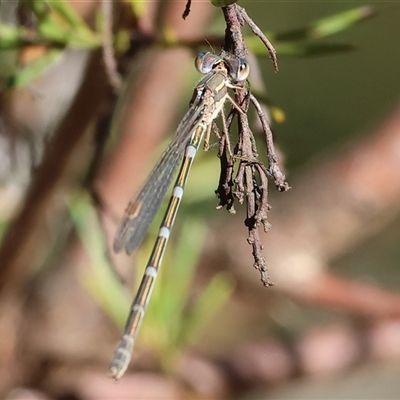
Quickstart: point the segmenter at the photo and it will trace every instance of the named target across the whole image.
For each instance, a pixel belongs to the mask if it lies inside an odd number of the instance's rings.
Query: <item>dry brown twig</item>
[[[221,165],[220,181],[216,193],[220,200],[218,208],[226,207],[230,212],[234,212],[234,197],[241,203],[246,200],[247,215],[245,223],[249,233],[247,241],[252,247],[255,268],[260,271],[262,283],[266,286],[272,286],[267,270],[266,259],[262,253],[263,247],[258,230],[261,224],[266,232],[270,226],[267,220],[267,214],[270,208],[268,201],[268,177],[272,177],[276,187],[280,191],[287,191],[289,188],[284,175],[280,168],[274,147],[272,133],[265,115],[257,99],[250,92],[247,86],[245,89],[235,90],[235,101],[243,109],[243,113],[232,110],[226,125],[229,129],[234,114],[238,114],[238,143],[234,146],[226,146],[229,140],[225,139],[220,151]],[[272,59],[274,70],[278,69],[275,49],[242,7],[234,4],[223,8],[222,9],[226,23],[225,39],[223,51],[238,58],[245,58],[248,54],[242,33],[242,25],[246,22],[251,28],[254,34],[260,38],[266,46]],[[268,167],[264,167],[258,156],[255,139],[248,120],[247,113],[250,102],[254,105],[265,135],[267,145]],[[237,175],[234,179],[232,173],[236,160],[239,164]],[[230,148],[234,148],[233,154],[230,154]]]
[[[283,197],[275,200],[273,222],[274,228],[269,231],[265,247],[278,289],[292,297],[318,306],[338,308],[355,313],[376,318],[399,318],[400,295],[368,283],[360,282],[333,274],[328,267],[332,261],[349,251],[352,247],[369,237],[376,234],[399,215],[400,181],[398,172],[400,168],[400,158],[397,150],[400,145],[400,111],[398,108],[374,133],[371,137],[359,141],[345,151],[328,159],[319,159],[298,176],[292,178],[293,190]],[[227,242],[215,243],[220,253],[222,248],[229,262],[240,279],[256,287],[258,282],[253,275],[245,272],[246,260],[243,256],[247,248],[241,241],[240,237],[234,236]],[[231,231],[239,228],[236,220],[221,229]],[[208,254],[215,253],[210,248]],[[216,238],[223,236],[217,233]]]

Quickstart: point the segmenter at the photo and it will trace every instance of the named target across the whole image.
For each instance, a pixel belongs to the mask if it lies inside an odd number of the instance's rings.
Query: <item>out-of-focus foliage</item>
[[[48,69],[53,63],[57,61],[65,48],[82,48],[93,49],[101,46],[102,24],[104,23],[99,12],[98,25],[96,30],[92,30],[74,10],[68,2],[52,2],[44,0],[35,0],[26,4],[31,10],[37,21],[37,28],[34,32],[29,28],[8,24],[0,24],[0,50],[23,50],[28,46],[42,46],[47,49],[40,57],[18,66],[8,78],[8,87],[25,85]],[[315,40],[346,30],[374,14],[370,7],[360,7],[326,18],[319,19],[305,27],[274,35],[268,34],[270,38],[274,43],[279,56],[305,57],[312,56],[319,56],[352,50],[353,46],[349,44],[335,43],[315,43]],[[267,51],[264,45],[253,35],[246,36],[246,42],[250,50],[257,56],[267,56]],[[163,46],[180,46],[179,39],[175,37],[174,32],[166,27],[162,39]],[[127,47],[127,31],[123,29],[115,34],[116,48],[122,49]],[[145,11],[141,2],[125,1],[131,4],[133,15],[139,16]],[[236,1],[211,2],[220,8]]]
[[[190,217],[181,227],[179,217],[173,234],[180,240],[171,241],[169,250],[165,258],[165,267],[159,277],[138,341],[142,346],[152,350],[168,370],[176,354],[187,345],[195,345],[210,320],[226,302],[233,290],[234,283],[229,275],[219,273],[192,298],[189,290],[194,280],[195,267],[198,261],[205,234],[205,226],[202,220],[199,204],[211,198],[216,185],[215,172],[217,165],[214,148],[210,157],[197,160],[190,177],[197,185],[188,185],[181,213],[190,212]],[[312,23],[288,21],[289,26],[299,25],[304,27],[297,29],[282,29],[282,33],[268,35],[276,48],[280,57],[287,56],[290,60],[283,60],[281,72],[274,75],[275,80],[269,80],[268,85],[280,88],[274,91],[283,97],[277,103],[285,109],[289,126],[295,120],[291,136],[278,133],[280,143],[286,143],[289,164],[294,164],[300,159],[308,159],[310,154],[317,154],[316,148],[336,136],[346,135],[349,130],[341,121],[356,121],[357,103],[330,114],[331,101],[322,110],[318,110],[319,102],[314,93],[325,93],[334,104],[340,102],[328,91],[333,80],[344,104],[348,99],[343,89],[347,85],[367,98],[368,88],[351,86],[358,78],[352,75],[346,83],[337,78],[334,64],[319,80],[312,66],[323,59],[299,60],[295,58],[334,55],[356,49],[351,40],[344,36],[345,42],[319,41],[330,36],[343,34],[344,30],[353,28],[373,14],[369,7],[358,7],[332,16],[317,19]],[[37,29],[33,32],[22,27],[0,24],[0,48],[9,52],[22,52],[33,45],[44,49],[40,56],[26,64],[19,64],[9,77],[9,86],[28,85],[30,81],[41,74],[58,59],[66,48],[81,48],[94,49],[101,46],[100,34],[103,21],[98,17],[98,26],[92,30],[70,7],[67,2],[32,1],[32,11],[37,19]],[[80,278],[81,283],[117,325],[122,328],[131,302],[131,295],[125,295],[123,286],[110,269],[99,224],[87,197],[79,193],[70,203],[70,213],[76,231],[90,259],[91,271]],[[164,28],[164,37],[153,44],[164,46],[180,46],[179,40],[170,28]],[[245,40],[252,52],[259,56],[268,55],[258,38],[248,35]],[[122,29],[115,33],[115,46],[117,50],[126,48],[129,41],[128,31]],[[137,256],[137,265],[144,265],[154,239],[147,240]],[[134,14],[140,16],[144,11],[143,2],[125,0]],[[361,73],[375,77],[372,73],[377,70],[376,64],[358,62],[358,66],[366,67]],[[280,108],[273,106],[269,109],[275,120],[284,120],[284,115]],[[386,86],[371,78],[376,84],[370,94],[388,90]],[[302,95],[307,91],[312,99],[312,107],[306,107]],[[343,57],[361,56],[369,51],[364,45],[361,50]],[[338,70],[350,68],[355,58],[347,59]],[[249,7],[266,8],[267,2],[249,3]],[[296,68],[288,68],[286,62],[297,62]],[[143,270],[138,267],[136,280],[140,279]],[[257,93],[257,98],[262,97],[268,104],[268,96]],[[328,126],[333,126],[334,134],[326,132]],[[364,111],[363,117],[366,121],[371,113]],[[257,13],[248,12],[258,22]],[[151,239],[156,236],[155,228],[150,233]],[[377,109],[381,104],[380,100],[375,100]],[[269,90],[276,102],[274,92]],[[354,131],[361,129],[356,125]],[[304,83],[308,77],[308,86]]]
[[[301,57],[320,56],[344,52],[355,49],[353,45],[342,43],[316,43],[315,41],[322,38],[333,35],[350,28],[359,23],[364,21],[374,15],[372,7],[359,7],[325,18],[319,19],[302,28],[276,34],[268,34],[268,36],[273,43],[277,51],[278,56],[293,57]],[[246,37],[246,43],[254,54],[258,56],[264,56],[269,55],[266,48],[253,34]]]
[[[217,7],[224,7],[233,4],[237,2],[237,0],[211,0],[211,4]]]
[[[121,290],[121,283],[111,269],[105,252],[103,231],[91,202],[89,195],[82,192],[76,194],[69,204],[69,210],[75,229],[88,257],[90,261],[90,272],[84,274],[79,278],[82,284],[112,319],[117,324],[122,328],[123,325],[121,321],[125,319],[129,309],[130,301],[123,294],[123,290]]]
[[[159,276],[146,317],[146,323],[142,326],[139,342],[142,346],[150,350],[163,364],[166,369],[172,368],[177,355],[182,348],[189,345],[195,345],[210,320],[230,298],[234,288],[233,279],[226,273],[218,272],[194,298],[190,296],[197,265],[206,231],[205,223],[199,219],[191,218],[179,229],[179,241],[166,253],[165,262],[169,267]],[[82,274],[80,278],[82,284],[119,327],[123,329],[129,310],[131,297],[122,295],[125,291],[122,283],[111,269],[105,253],[102,230],[91,204],[89,196],[82,193],[74,196],[69,208],[76,231],[90,260],[90,272]],[[138,265],[146,265],[146,256],[149,252],[153,243],[150,239],[138,252]],[[143,269],[137,268],[136,282],[140,282]],[[152,238],[157,232],[151,232]],[[190,306],[187,302],[190,297]]]

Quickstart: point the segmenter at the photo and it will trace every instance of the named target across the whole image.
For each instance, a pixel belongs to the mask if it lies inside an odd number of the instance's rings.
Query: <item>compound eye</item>
[[[207,56],[208,52],[200,52],[195,59],[195,66],[198,72],[203,73],[204,62],[204,58]]]
[[[216,61],[220,60],[220,57],[213,54],[209,52],[200,52],[197,56],[195,60],[195,66],[198,71],[203,74],[208,74],[206,73],[212,72],[211,71],[215,65]]]
[[[236,72],[236,76],[234,76],[234,77],[237,82],[241,82],[246,80],[248,78],[250,71],[250,66],[247,60],[243,58],[241,59],[239,59],[238,67]]]

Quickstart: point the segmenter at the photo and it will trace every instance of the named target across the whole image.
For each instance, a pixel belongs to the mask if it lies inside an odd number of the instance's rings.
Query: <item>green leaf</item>
[[[82,19],[76,12],[69,2],[61,1],[53,1],[48,3],[50,8],[54,13],[59,15],[68,26],[73,27],[79,29],[83,29],[81,28],[87,29],[87,25]]]
[[[122,285],[117,276],[112,270],[105,255],[105,239],[102,234],[103,230],[100,224],[96,213],[91,203],[90,197],[84,192],[81,192],[69,203],[69,210],[74,226],[90,262],[89,269],[79,275],[79,279],[81,283],[96,301],[122,330],[127,316],[130,305],[130,301],[127,297],[123,295]]]
[[[287,43],[276,46],[278,56],[283,57],[314,57],[321,56],[330,55],[347,52],[355,50],[354,46],[349,44],[331,43],[324,43],[320,44],[316,43],[308,43],[300,44],[302,43],[291,44]]]
[[[183,310],[185,301],[186,301],[200,255],[204,240],[207,232],[205,224],[192,218],[188,218],[183,225],[179,233],[180,237],[179,243],[174,250],[173,261],[173,267],[170,274],[165,274],[165,281],[162,282],[165,286],[165,296],[172,302],[171,306],[170,313],[179,314]],[[167,317],[166,321],[170,320]]]
[[[354,25],[366,19],[371,17],[376,14],[375,10],[369,6],[364,6],[358,8],[316,21],[313,25],[313,34],[317,37],[322,37],[334,34],[352,27]]]
[[[211,0],[212,5],[214,5],[216,7],[224,7],[228,6],[237,2],[239,0]]]
[[[92,48],[100,45],[100,40],[98,36],[90,30],[86,24],[75,11],[69,3],[61,0],[53,1],[32,1],[28,4],[39,21],[38,29],[41,37],[46,40],[65,44],[71,47],[87,47]]]
[[[8,88],[23,86],[28,84],[34,79],[42,74],[56,62],[62,57],[62,50],[51,50],[36,60],[29,63],[25,66],[16,70],[16,71],[12,76],[8,78],[7,83]]]
[[[337,43],[314,43],[310,42],[304,43],[273,43],[277,52],[278,57],[305,57],[329,55],[351,51],[355,49],[354,45]],[[258,38],[253,36],[245,37],[246,43],[251,51],[257,56],[269,56],[269,54],[263,43]]]
[[[356,24],[365,20],[376,14],[375,10],[369,6],[364,6],[353,9],[331,16],[317,20],[306,27],[285,32],[275,36],[274,40],[279,41],[292,41],[316,39],[332,35],[350,28]]]
[[[69,2],[58,0],[60,1],[55,1],[49,2],[49,6],[55,14],[54,17],[55,21],[59,17],[65,24],[65,31],[67,39],[67,43],[71,46],[76,46],[93,47],[99,45],[100,41],[93,32],[92,32],[84,21],[76,12]]]
[[[146,322],[142,326],[138,341],[143,345],[162,355],[171,356],[182,343],[179,342],[181,331],[186,315],[184,311],[187,301],[206,232],[205,224],[193,218],[186,220],[179,232],[175,228],[175,233],[179,239],[177,245],[173,247],[175,241],[171,241],[163,263],[163,267],[157,279],[156,287],[153,292],[148,311],[146,313]],[[146,259],[139,256],[138,265],[145,265]],[[149,245],[153,246],[153,241],[149,241]],[[142,272],[140,268],[140,276]]]
[[[61,21],[55,21],[55,17],[51,10],[50,6],[44,1],[37,1],[33,0],[27,3],[38,20],[38,31],[42,37],[53,41],[64,42],[65,38],[65,34]]]
[[[0,23],[0,50],[7,50],[14,49],[19,47],[21,43],[24,31],[24,29],[13,25],[9,25]]]
[[[140,18],[145,14],[146,8],[146,3],[145,1],[131,0],[125,0],[125,3],[129,3],[132,9],[132,11],[135,16],[135,17]]]
[[[198,341],[204,329],[210,321],[216,314],[227,302],[232,295],[235,287],[235,282],[231,275],[225,272],[220,272],[214,276],[210,283],[204,288],[200,295],[196,300],[194,307],[190,311],[190,313],[185,321],[183,332],[182,342],[193,345]]]

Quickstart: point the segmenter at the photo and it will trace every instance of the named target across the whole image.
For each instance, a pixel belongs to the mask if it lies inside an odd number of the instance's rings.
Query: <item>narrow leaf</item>
[[[31,62],[22,68],[18,68],[12,76],[8,78],[7,85],[8,88],[15,87],[24,86],[30,83],[34,79],[42,74],[56,62],[62,57],[62,50],[51,50],[36,60]]]
[[[305,43],[280,43],[274,45],[277,52],[278,57],[311,57],[329,55],[351,51],[355,49],[354,45],[338,43],[314,43],[309,42]],[[256,37],[252,36],[253,37],[246,37],[246,42],[250,50],[257,56],[268,56],[267,50],[263,44]]]
[[[314,57],[337,54],[351,51],[356,50],[354,46],[349,44],[331,43],[320,44],[316,43],[306,43],[302,44],[298,43],[296,44],[284,44],[276,46],[277,50],[277,55],[285,57]]]
[[[224,7],[228,6],[237,2],[239,0],[211,0],[211,4],[215,6],[216,7]]]
[[[375,10],[369,6],[363,6],[317,20],[306,27],[285,32],[275,36],[275,40],[280,41],[292,41],[316,39],[332,35],[350,28],[356,24],[365,20],[376,14]]]
[[[196,300],[194,307],[191,310],[190,314],[185,322],[182,341],[188,344],[193,344],[197,342],[204,329],[211,320],[216,314],[228,301],[232,295],[235,287],[235,281],[227,272],[221,272],[216,274],[211,281]]]
[[[132,11],[135,17],[140,18],[145,14],[146,8],[146,1],[128,0],[123,1],[130,4]]]
[[[20,46],[24,30],[21,28],[13,25],[9,25],[0,23],[0,50],[6,50],[15,49]]]
[[[91,204],[90,198],[86,193],[82,192],[76,196],[69,204],[69,210],[74,226],[89,259],[90,264],[88,270],[79,274],[79,279],[81,283],[97,302],[107,313],[118,326],[122,329],[129,309],[130,301],[123,293],[122,286],[116,275],[112,270],[105,255],[105,241],[98,218]]]

